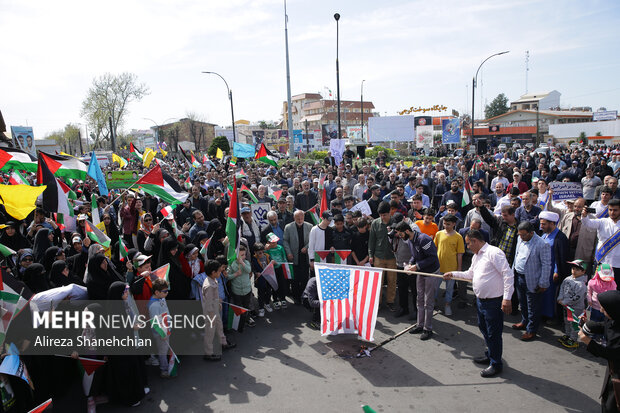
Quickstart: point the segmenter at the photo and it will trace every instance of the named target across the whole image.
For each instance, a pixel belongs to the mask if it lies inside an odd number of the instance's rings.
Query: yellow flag
[[[165,158],[167,156],[168,152],[160,148],[159,149],[161,153],[163,158]]]
[[[61,151],[60,154],[61,155],[70,157],[75,158],[74,156]]]
[[[146,148],[144,153],[143,154],[143,165],[147,167],[149,167],[152,161],[156,154],[151,148]]]
[[[218,159],[223,159],[224,153],[223,155],[223,151],[219,148],[217,148],[216,157]]]
[[[39,186],[19,185],[0,185],[0,203],[4,204],[7,213],[17,220],[23,220],[36,208],[35,203],[39,195],[46,189],[46,185]]]
[[[120,168],[124,168],[127,164],[127,163],[123,158],[116,154],[112,154],[113,162],[117,162],[119,164]]]

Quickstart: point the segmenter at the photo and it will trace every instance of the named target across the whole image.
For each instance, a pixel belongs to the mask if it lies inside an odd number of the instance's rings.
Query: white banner
[[[362,215],[369,216],[371,216],[372,212],[370,207],[367,201],[365,200],[358,203],[351,208],[352,213],[353,212],[358,210],[361,211]]]
[[[433,147],[433,126],[426,125],[424,126],[420,126],[416,127],[416,135],[415,140],[416,144],[416,148]]]
[[[551,190],[553,191],[553,201],[564,200],[569,199],[575,199],[579,198],[583,196],[582,186],[581,183],[573,182],[551,182],[549,185]]]

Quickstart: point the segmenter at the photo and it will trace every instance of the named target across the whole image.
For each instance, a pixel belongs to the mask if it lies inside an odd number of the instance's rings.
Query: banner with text
[[[553,191],[553,195],[552,199],[555,201],[579,198],[583,196],[582,186],[581,183],[573,182],[551,182],[549,185],[551,190]]]

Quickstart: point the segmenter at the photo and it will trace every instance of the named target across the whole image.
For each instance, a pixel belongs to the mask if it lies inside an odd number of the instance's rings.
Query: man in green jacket
[[[384,201],[379,204],[378,208],[379,218],[373,220],[370,228],[369,241],[369,263],[375,267],[397,269],[396,260],[388,235],[388,225],[390,221],[390,207],[388,203]],[[387,306],[390,311],[395,311],[394,303],[396,295],[396,273],[389,271],[384,273],[387,277]]]

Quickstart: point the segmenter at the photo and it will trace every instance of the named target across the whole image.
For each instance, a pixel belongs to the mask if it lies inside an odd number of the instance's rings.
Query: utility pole
[[[364,123],[364,114],[363,95],[363,87],[365,80],[362,80],[361,85],[361,131],[361,140],[363,143],[364,139],[364,133],[363,129]]]
[[[287,120],[289,144],[289,157],[293,157],[294,153],[294,139],[293,135],[292,114],[292,100],[291,96],[290,73],[289,57],[288,40],[288,31],[287,27],[288,17],[286,11],[286,0],[284,0],[285,24],[285,36],[286,58],[286,66],[287,88],[287,110],[288,108]]]

